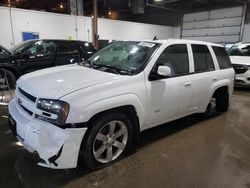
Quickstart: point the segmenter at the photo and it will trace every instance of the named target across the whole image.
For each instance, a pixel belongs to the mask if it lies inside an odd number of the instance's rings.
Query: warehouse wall
[[[1,25],[0,30],[0,43],[8,48],[9,48],[16,44],[20,43],[22,40],[22,32],[34,32],[39,33],[40,38],[69,39],[75,39],[88,41],[92,41],[92,26],[91,22],[92,18],[88,17],[67,15],[44,12],[34,11],[19,9],[14,8],[0,7],[0,21]],[[152,39],[156,35],[160,38],[174,38],[176,30],[175,27],[162,26],[149,24],[145,24],[132,22],[118,21],[100,18],[98,19],[99,39],[110,40],[118,40],[141,39]],[[13,35],[12,37],[11,23],[11,19],[13,24]]]

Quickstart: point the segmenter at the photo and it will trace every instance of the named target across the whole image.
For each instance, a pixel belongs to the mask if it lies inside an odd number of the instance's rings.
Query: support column
[[[93,44],[96,49],[98,49],[99,45],[98,44],[98,22],[97,24],[98,18],[98,4],[97,0],[93,0],[93,16],[92,20],[93,30]]]

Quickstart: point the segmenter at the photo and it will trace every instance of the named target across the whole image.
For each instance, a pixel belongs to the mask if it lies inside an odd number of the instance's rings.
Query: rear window
[[[81,45],[84,50],[88,51],[95,52],[96,50],[92,44],[87,42],[81,42]]]
[[[200,72],[214,70],[214,64],[211,55],[207,46],[205,45],[192,44],[192,48],[194,59],[195,72]]]
[[[80,54],[79,47],[76,42],[66,41],[61,41],[59,47],[58,52],[61,53],[77,54]]]
[[[229,57],[226,51],[223,47],[216,47],[214,46],[212,47],[215,53],[220,69],[232,68],[231,67],[231,62]]]

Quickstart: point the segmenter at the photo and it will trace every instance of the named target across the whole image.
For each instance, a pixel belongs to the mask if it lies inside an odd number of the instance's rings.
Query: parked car
[[[73,168],[77,166],[78,157],[86,163],[89,168],[96,169],[109,165],[120,159],[138,140],[140,132],[173,120],[195,113],[204,113],[211,105],[211,101],[215,101],[217,112],[227,112],[229,104],[229,99],[232,94],[235,74],[226,51],[223,47],[217,44],[184,40],[154,40],[150,41],[126,41],[114,42],[103,48],[89,59],[79,64],[69,65],[42,70],[22,76],[17,82],[16,97],[9,103],[10,127],[20,142],[31,152],[37,152],[42,160],[39,165],[56,169]]]
[[[232,64],[233,67],[236,73],[235,86],[243,86],[250,87],[250,43],[244,42],[233,45],[228,51],[228,53],[230,57]]]
[[[34,71],[45,68],[62,65],[75,63],[80,62],[84,59],[91,57],[96,51],[93,46],[89,43],[81,41],[57,40],[30,40],[23,42],[8,51],[1,47],[0,58],[0,69],[6,70],[10,85],[13,87],[16,81],[21,75]]]

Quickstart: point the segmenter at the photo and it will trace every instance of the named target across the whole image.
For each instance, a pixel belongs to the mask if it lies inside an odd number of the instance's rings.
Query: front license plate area
[[[12,116],[10,114],[9,116],[9,126],[11,130],[15,137],[16,136],[17,136],[16,126],[16,122]]]

